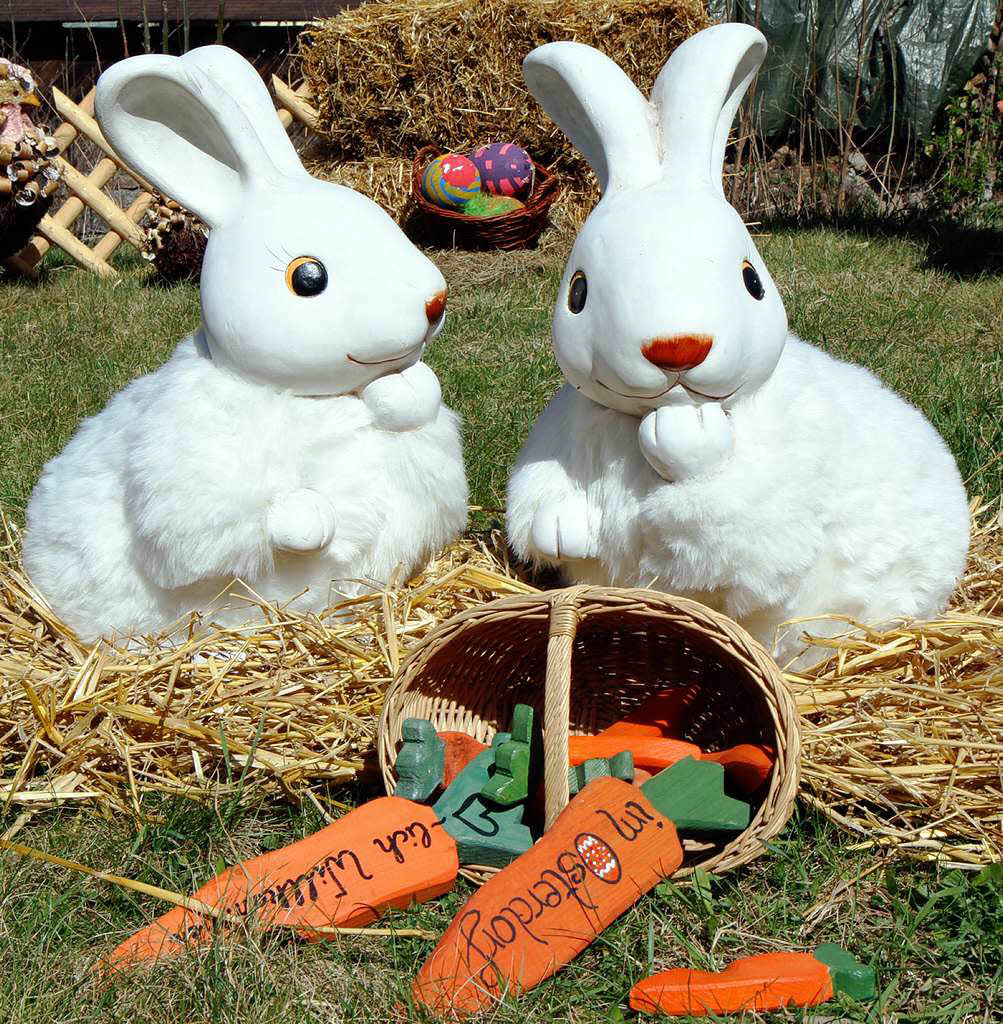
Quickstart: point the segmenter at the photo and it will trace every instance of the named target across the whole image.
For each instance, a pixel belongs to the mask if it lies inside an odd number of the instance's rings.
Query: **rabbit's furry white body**
[[[236,576],[260,598],[309,612],[413,570],[463,528],[468,506],[457,416],[442,405],[438,380],[420,357],[443,324],[446,281],[384,211],[364,195],[306,174],[256,70],[232,50],[210,45],[177,57],[148,55],[122,60],[100,76],[96,112],[105,134],[125,161],[202,218],[210,229],[201,275],[202,325],[163,367],[128,386],[80,428],[63,451],[46,466],[27,508],[24,561],[36,588],[83,640],[160,632],[194,610],[231,625],[258,617],[253,604],[214,600]]]
[[[182,340],[168,364],[128,385],[97,415],[84,422],[63,451],[46,465],[27,510],[31,540],[25,551],[27,571],[42,594],[55,596],[55,610],[86,640],[107,632],[158,632],[194,609],[207,610],[217,622],[236,624],[252,619],[246,588],[236,587],[223,612],[214,600],[236,575],[269,600],[301,612],[319,611],[339,598],[382,586],[400,565],[409,574],[464,527],[467,495],[456,415],[442,405],[434,421],[403,434],[378,428],[368,407],[358,396],[298,397],[248,382],[213,364],[198,336]],[[321,554],[274,550],[266,527],[267,511],[275,495],[308,488],[327,498],[335,512],[335,536]]]
[[[508,485],[508,533],[515,552],[539,563],[558,565],[572,581],[652,587],[697,598],[733,616],[771,648],[778,625],[788,620],[831,613],[874,622],[942,611],[964,566],[970,522],[964,488],[948,447],[922,415],[861,368],[838,361],[791,335],[778,289],[742,220],[725,198],[721,178],[728,133],[735,113],[767,50],[763,34],[748,25],[724,24],[697,33],[674,51],[646,100],[614,62],[592,48],[569,42],[546,44],[529,54],[523,66],[529,88],[587,158],[599,180],[603,196],[575,239],[553,313],[553,348],[568,383],[543,413],[519,457]],[[798,651],[802,629],[832,632],[831,622],[791,627],[773,648],[783,658]]]
[[[740,621],[771,650],[779,624],[798,616],[835,611],[871,624],[902,616],[927,617],[943,609],[964,566],[969,537],[966,498],[953,457],[927,420],[862,367],[839,361],[791,335],[774,374],[761,389],[729,410],[735,441],[733,453],[712,471],[680,482],[668,482],[654,472],[637,445],[637,418],[597,404],[566,384],[537,421],[511,476],[507,511],[508,537],[517,554],[545,562],[553,559],[535,549],[531,537],[534,515],[542,502],[561,503],[584,496],[590,541],[600,556],[561,563],[570,580],[603,585],[652,587],[699,600]],[[791,628],[780,637],[775,651],[783,657],[797,650],[800,631],[830,632],[835,626],[818,621]]]

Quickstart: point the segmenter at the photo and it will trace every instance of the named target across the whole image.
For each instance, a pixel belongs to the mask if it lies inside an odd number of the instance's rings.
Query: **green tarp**
[[[770,51],[759,80],[756,98],[765,132],[770,138],[783,135],[806,104],[827,128],[849,121],[859,69],[860,87],[854,124],[866,130],[879,130],[891,125],[897,135],[928,136],[939,111],[950,97],[961,90],[987,47],[999,0],[709,0],[711,16],[757,25],[769,39]]]

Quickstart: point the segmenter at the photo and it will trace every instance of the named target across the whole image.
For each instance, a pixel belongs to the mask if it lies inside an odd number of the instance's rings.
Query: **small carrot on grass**
[[[632,1009],[643,1013],[699,1016],[710,1014],[776,1010],[789,1006],[811,1007],[827,1001],[840,991],[859,999],[874,998],[876,993],[873,969],[856,962],[853,956],[832,943],[816,948],[815,953],[797,952],[765,953],[737,959],[720,973],[681,968],[664,971],[640,981],[631,988],[629,1003]]]

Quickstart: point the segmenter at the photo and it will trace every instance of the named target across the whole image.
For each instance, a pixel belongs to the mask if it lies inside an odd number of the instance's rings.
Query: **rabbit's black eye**
[[[299,257],[290,263],[286,271],[286,282],[291,291],[302,297],[314,296],[324,291],[328,282],[328,277],[326,269],[320,261],[311,257]]]
[[[762,300],[765,294],[765,290],[757,272],[751,263],[747,260],[742,263],[742,273],[745,286],[750,295],[757,300]]]
[[[587,281],[585,275],[582,271],[577,271],[572,278],[569,290],[568,301],[569,310],[574,314],[579,314],[585,306],[587,295]]]

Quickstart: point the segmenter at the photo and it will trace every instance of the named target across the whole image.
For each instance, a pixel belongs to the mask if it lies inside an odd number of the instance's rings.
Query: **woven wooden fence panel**
[[[7,270],[32,275],[51,246],[58,246],[79,265],[103,277],[119,276],[108,260],[123,241],[141,251],[146,240],[140,222],[155,199],[155,189],[142,176],[127,166],[115,153],[104,137],[94,116],[95,92],[93,88],[78,104],[54,87],[53,101],[62,122],[52,134],[58,146],[62,180],[70,194],[60,205],[42,218],[37,233],[20,252],[4,261]],[[296,89],[274,75],[271,84],[279,105],[278,116],[288,130],[295,122],[313,129],[317,115],[310,103],[311,93],[305,83]],[[103,153],[89,173],[82,172],[65,158],[70,146],[80,137],[87,139]],[[95,243],[89,247],[73,230],[87,207],[92,210],[108,229]],[[139,186],[139,192],[125,209],[105,189],[120,170]]]

